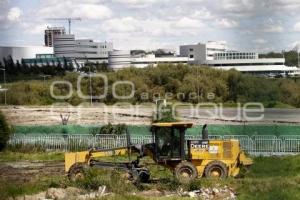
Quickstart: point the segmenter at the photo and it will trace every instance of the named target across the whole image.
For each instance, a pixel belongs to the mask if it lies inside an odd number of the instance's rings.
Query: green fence
[[[209,125],[208,128],[210,134],[215,135],[246,135],[250,136],[257,135],[273,135],[277,136],[284,135],[300,135],[300,125],[246,125]],[[59,125],[52,126],[14,126],[14,133],[17,134],[99,134],[101,126],[91,126],[69,125],[65,126]],[[128,126],[129,134],[136,135],[150,135],[150,126]],[[192,128],[187,130],[188,135],[199,135],[201,132],[202,126],[195,126]]]

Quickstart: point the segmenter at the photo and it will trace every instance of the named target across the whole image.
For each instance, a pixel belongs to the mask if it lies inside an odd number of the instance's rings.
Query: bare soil
[[[10,124],[17,125],[58,125],[62,124],[61,115],[65,117],[69,116],[69,120],[68,124],[87,125],[97,125],[110,123],[115,124],[122,123],[132,125],[149,125],[152,120],[152,116],[155,110],[154,106],[134,106],[130,105],[114,106],[105,106],[101,105],[87,106],[69,106],[55,105],[53,106],[2,106],[0,108],[7,118]],[[178,109],[178,114],[181,118],[181,120],[192,122],[195,124],[202,124],[206,123],[211,124],[242,124],[246,122],[249,124],[262,124],[285,123],[300,124],[300,110],[298,109],[289,110],[289,109],[266,110],[264,114],[264,118],[258,121],[249,121],[242,119],[233,119],[236,114],[236,109],[224,109],[223,114],[228,118],[223,118],[218,116],[212,117],[210,116],[212,112],[211,110],[202,109],[202,110],[183,108]]]
[[[51,161],[37,161],[31,162],[27,161],[24,161],[20,162],[0,162],[0,179],[3,181],[16,184],[29,182],[34,179],[39,177],[52,176],[61,176],[65,175],[64,168],[64,164],[63,162]]]

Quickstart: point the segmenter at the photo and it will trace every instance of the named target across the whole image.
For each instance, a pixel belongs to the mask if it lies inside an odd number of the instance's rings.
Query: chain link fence
[[[110,149],[112,148],[127,147],[127,142],[126,135],[91,135],[87,134],[77,135],[58,135],[52,134],[44,135],[40,134],[28,135],[16,134],[11,137],[8,143],[8,147],[16,150],[25,148],[30,149],[40,149],[50,151],[73,151],[86,150],[90,148]],[[257,135],[253,136],[239,135],[210,135],[209,139],[219,139],[226,140],[235,139],[240,141],[241,148],[249,154],[257,156],[262,155],[266,156],[271,155],[283,155],[300,153],[300,135],[282,135],[279,137],[272,135]],[[131,136],[130,138],[132,145],[152,143],[152,136]],[[201,136],[190,135],[186,135],[186,140],[200,140]]]

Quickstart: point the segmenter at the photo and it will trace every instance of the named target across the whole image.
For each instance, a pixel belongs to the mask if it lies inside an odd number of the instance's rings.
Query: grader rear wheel
[[[84,179],[85,175],[85,171],[87,170],[89,166],[87,164],[81,163],[77,163],[73,165],[72,165],[70,169],[69,168],[68,176],[69,180],[73,182],[77,182],[76,181]]]
[[[226,166],[223,162],[217,161],[211,161],[205,168],[204,173],[205,177],[212,178],[224,178],[228,176],[228,170]]]
[[[175,175],[179,182],[182,183],[186,184],[191,182],[192,181],[196,178],[197,178],[198,174],[196,167],[191,163],[189,162],[180,162],[176,167],[174,171],[175,173]]]

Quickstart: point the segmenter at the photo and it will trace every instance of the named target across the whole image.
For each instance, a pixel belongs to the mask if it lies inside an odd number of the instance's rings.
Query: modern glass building
[[[37,53],[36,58],[22,59],[22,61],[21,62],[30,66],[36,65],[39,66],[46,66],[44,65],[56,66],[60,63],[62,66],[65,62],[70,63],[72,63],[72,60],[70,58],[58,57],[57,57],[53,54],[38,54]]]

